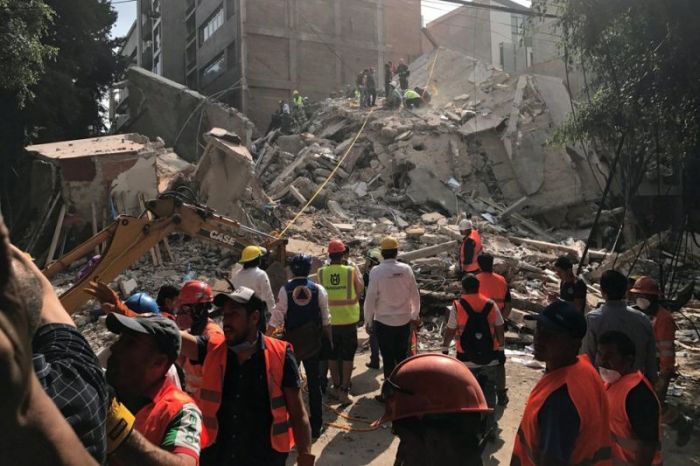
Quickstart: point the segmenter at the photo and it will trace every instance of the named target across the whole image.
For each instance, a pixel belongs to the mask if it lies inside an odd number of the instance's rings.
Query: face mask
[[[649,299],[641,297],[637,297],[639,298],[636,298],[636,305],[639,309],[644,310],[648,309],[650,307],[651,303]]]
[[[622,377],[620,373],[614,370],[605,368],[603,367],[599,367],[599,372],[603,381],[607,383],[612,384],[618,381]]]

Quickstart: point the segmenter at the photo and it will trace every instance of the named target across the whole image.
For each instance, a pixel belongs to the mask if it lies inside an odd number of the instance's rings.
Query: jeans
[[[379,346],[383,363],[383,370],[385,379],[389,378],[396,365],[407,358],[409,349],[410,323],[400,326],[389,326],[375,320],[373,324]]]
[[[372,332],[369,336],[370,354],[370,365],[378,366],[380,362],[380,352],[379,345],[377,337],[376,332]]]
[[[496,404],[496,386],[498,366],[486,366],[475,368],[469,368],[474,376],[477,380],[484,394],[488,407],[494,409]],[[486,421],[485,430],[487,433],[491,430],[497,427],[495,411],[486,415]]]
[[[322,414],[322,398],[320,374],[319,367],[320,367],[318,355],[302,361],[303,366],[306,373],[309,396],[310,418],[310,422],[312,433],[317,432],[321,429],[323,423]]]

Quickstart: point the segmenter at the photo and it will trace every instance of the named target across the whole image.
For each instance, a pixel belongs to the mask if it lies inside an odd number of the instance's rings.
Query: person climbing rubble
[[[464,219],[459,222],[459,230],[463,237],[459,251],[459,277],[466,273],[477,273],[479,269],[478,261],[478,257],[483,250],[483,248],[480,234],[470,219]]]

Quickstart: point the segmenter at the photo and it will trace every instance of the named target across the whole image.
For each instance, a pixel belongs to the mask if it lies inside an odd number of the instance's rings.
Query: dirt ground
[[[399,440],[392,435],[390,426],[386,425],[374,432],[349,431],[329,427],[313,445],[312,453],[317,457],[317,466],[359,466],[363,465],[392,466]],[[498,465],[509,464],[515,435],[528,394],[541,375],[541,371],[525,367],[509,360],[507,364],[507,379],[510,402],[505,410],[499,410],[501,434],[499,439],[489,445],[484,453],[484,465]],[[354,403],[341,412],[365,422],[347,420],[326,407],[324,411],[324,421],[346,425],[361,429],[369,428],[368,423],[380,417],[383,411],[383,406],[372,398],[378,393],[383,379],[382,371],[367,369],[365,365],[369,360],[369,352],[365,351],[356,355],[353,381]],[[700,437],[696,434],[689,444],[683,448],[679,448],[672,444],[676,434],[664,434],[664,465],[669,466],[689,466],[700,465]],[[292,466],[294,458],[290,457],[288,464]]]

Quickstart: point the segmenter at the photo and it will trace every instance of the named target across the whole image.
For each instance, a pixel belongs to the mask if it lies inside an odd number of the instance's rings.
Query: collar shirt
[[[365,319],[367,323],[375,320],[389,326],[400,326],[408,324],[412,320],[418,320],[420,312],[420,295],[413,271],[410,266],[393,259],[386,259],[370,271],[369,282],[364,304]]]
[[[236,288],[241,287],[246,287],[252,289],[257,297],[266,303],[268,313],[272,312],[275,305],[275,302],[268,275],[265,271],[257,267],[253,267],[248,269],[241,269],[232,277],[231,281]]]

